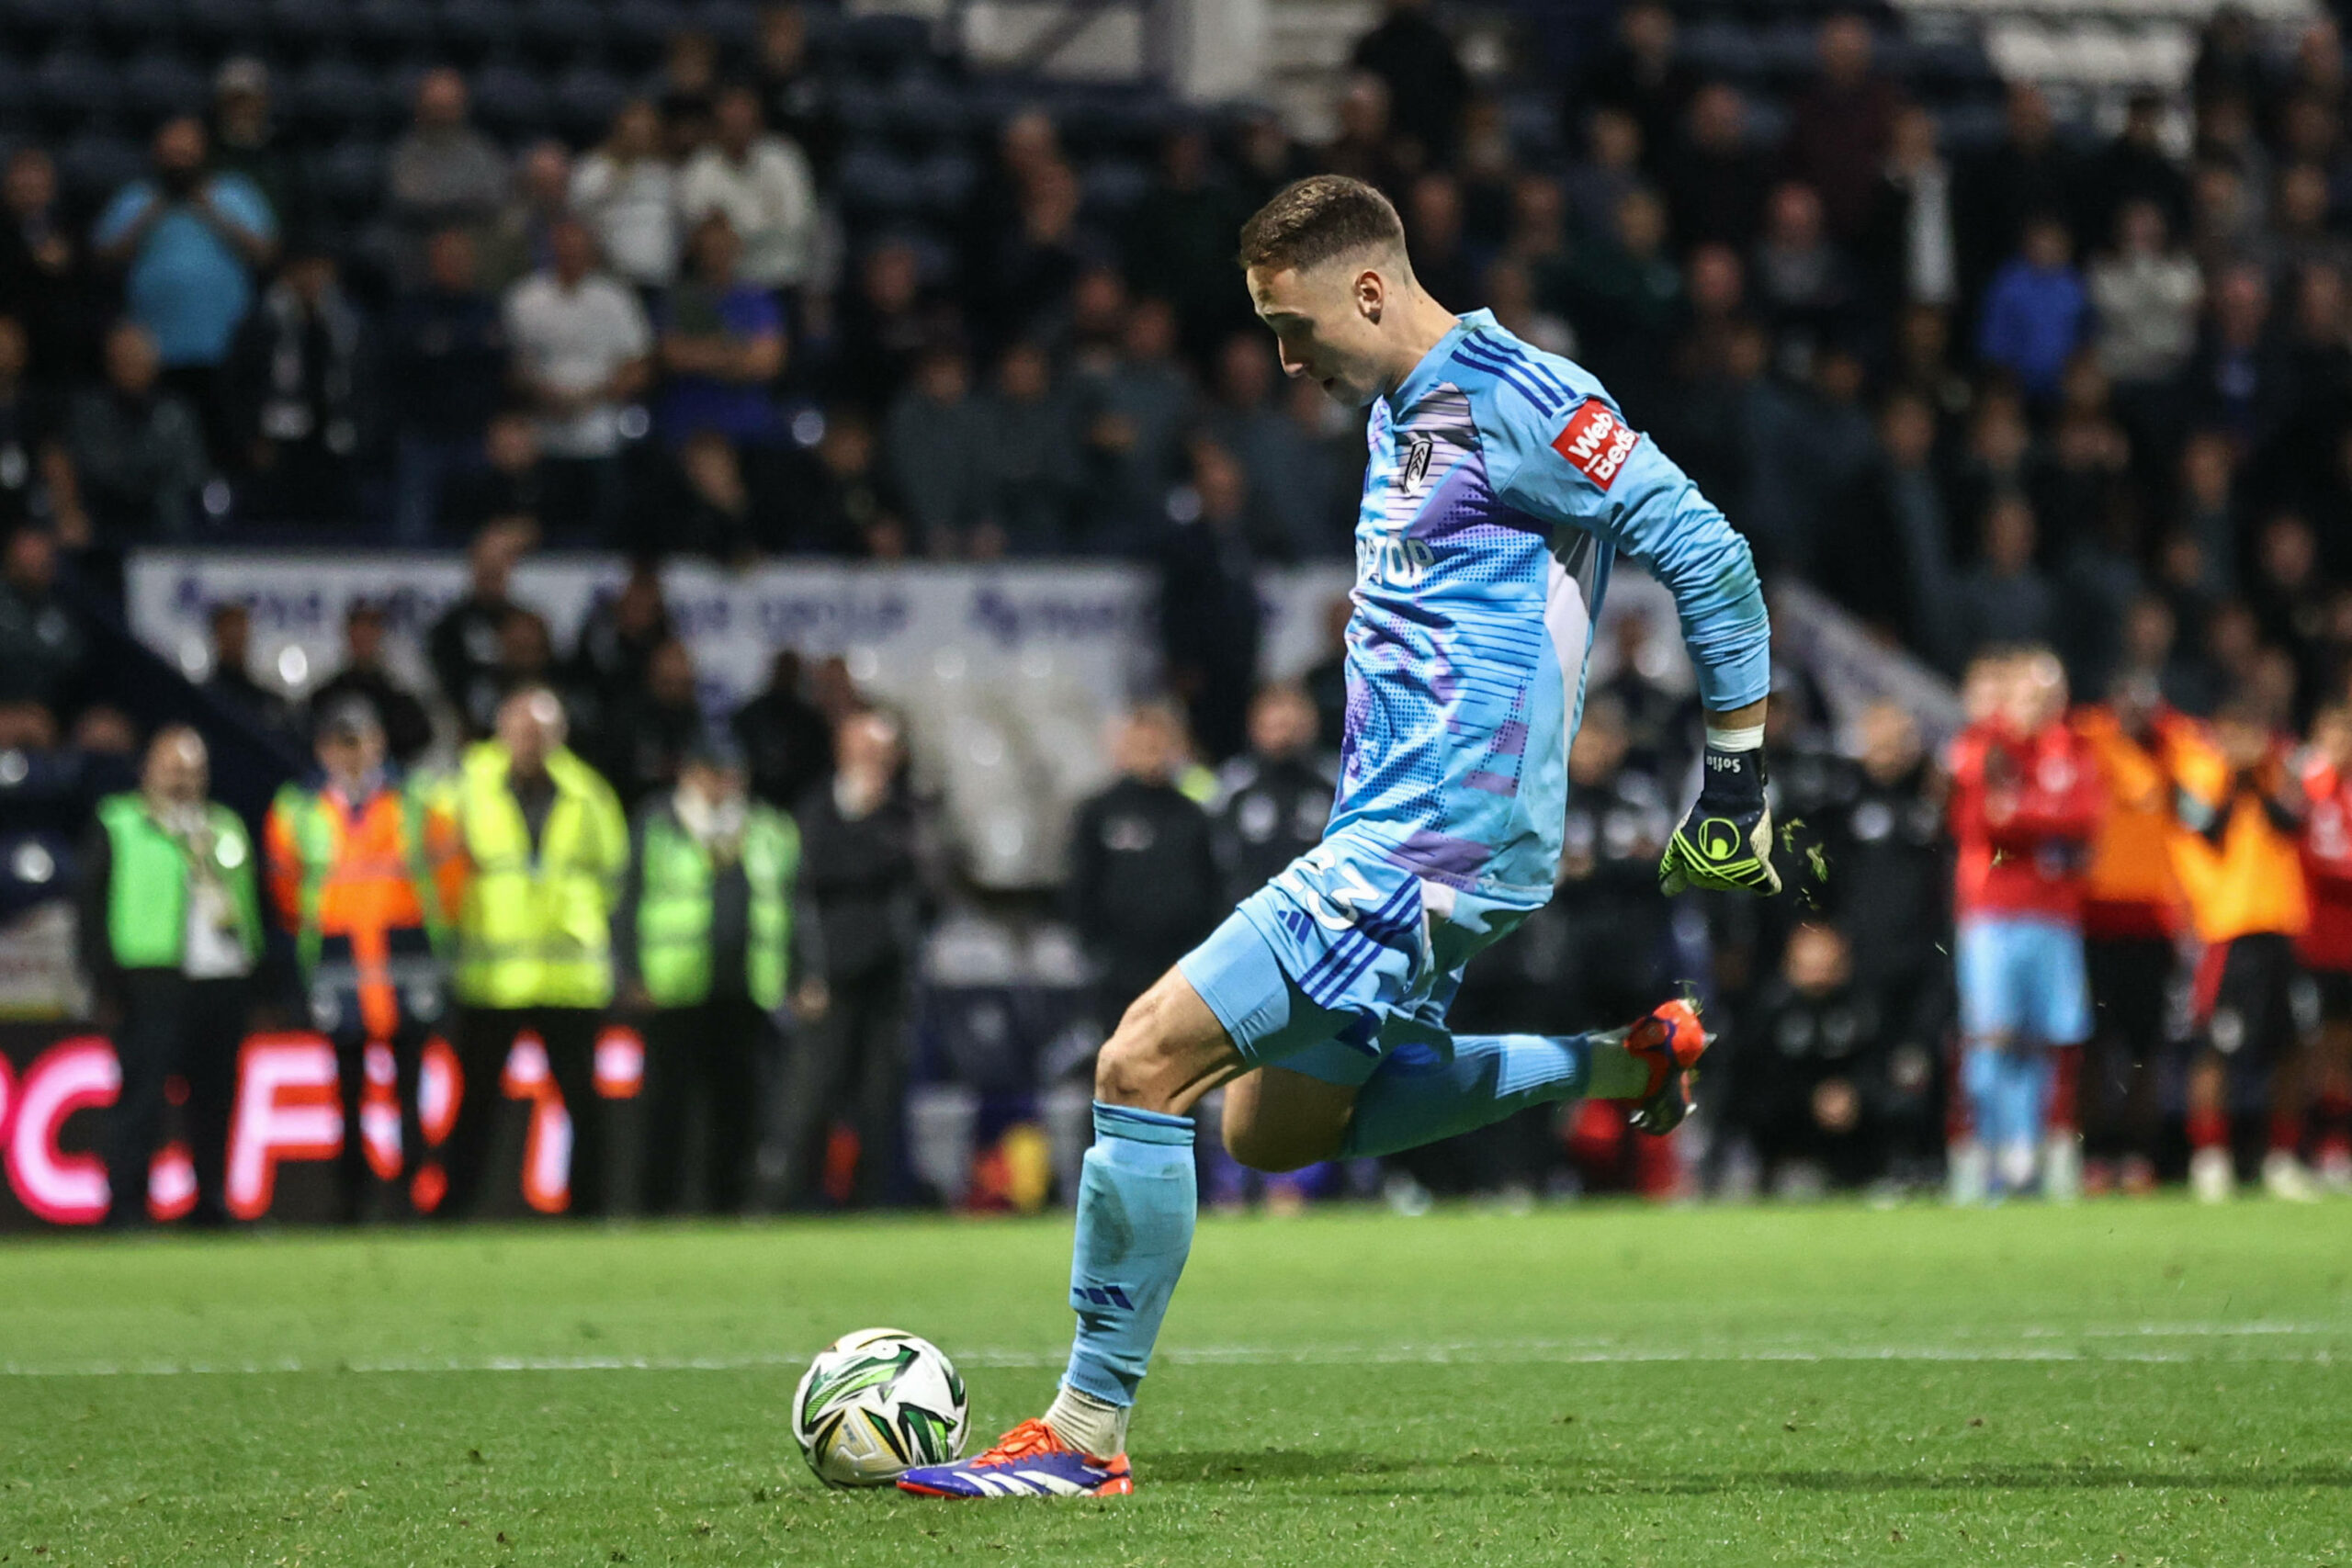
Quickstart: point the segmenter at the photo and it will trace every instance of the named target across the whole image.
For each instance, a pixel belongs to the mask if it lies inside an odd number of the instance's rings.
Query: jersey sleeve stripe
[[[1575,398],[1573,391],[1551,368],[1530,355],[1517,343],[1487,340],[1482,337],[1467,340],[1464,345],[1481,357],[1492,361],[1497,369],[1508,367],[1555,395],[1564,406]]]
[[[1472,367],[1485,371],[1514,388],[1539,412],[1548,415],[1560,412],[1561,402],[1510,366],[1489,362],[1469,352],[1466,347],[1457,349],[1453,358]]]

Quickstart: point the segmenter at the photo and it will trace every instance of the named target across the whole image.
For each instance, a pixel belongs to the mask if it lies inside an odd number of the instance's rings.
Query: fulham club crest
[[[1408,492],[1418,488],[1425,481],[1432,456],[1434,443],[1428,434],[1417,434],[1408,443],[1401,468],[1401,487]]]

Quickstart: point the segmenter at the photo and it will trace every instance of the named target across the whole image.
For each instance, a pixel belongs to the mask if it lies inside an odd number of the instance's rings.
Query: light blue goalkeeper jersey
[[[1625,423],[1596,378],[1569,360],[1532,348],[1482,310],[1465,314],[1395,391],[1373,402],[1368,422],[1369,462],[1355,536],[1358,570],[1347,637],[1347,705],[1342,773],[1328,833],[1372,842],[1387,861],[1427,880],[1510,907],[1533,908],[1552,896],[1568,790],[1566,755],[1582,710],[1587,660],[1613,558],[1623,551],[1672,592],[1706,706],[1728,711],[1766,696],[1770,676],[1768,616],[1748,547],[1680,469]]]

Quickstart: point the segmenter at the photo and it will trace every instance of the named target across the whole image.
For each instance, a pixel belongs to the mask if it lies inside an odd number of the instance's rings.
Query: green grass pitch
[[[1520,1215],[1451,1210],[1413,1221],[1366,1212],[1204,1222],[1134,1431],[1138,1495],[1098,1503],[945,1504],[822,1490],[792,1450],[786,1408],[806,1356],[840,1331],[888,1323],[936,1338],[967,1373],[978,1439],[1043,1406],[1067,1344],[1067,1220],[871,1222],[19,1243],[0,1247],[0,1564],[926,1564],[954,1562],[1655,1564],[2352,1565],[2352,1207],[2108,1202],[2066,1209],[1649,1208],[1597,1204]]]

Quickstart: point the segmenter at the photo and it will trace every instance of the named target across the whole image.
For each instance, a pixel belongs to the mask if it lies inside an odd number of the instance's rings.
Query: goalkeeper
[[[1550,898],[1562,846],[1568,750],[1581,705],[1595,617],[1619,551],[1645,564],[1674,594],[1708,716],[1702,792],[1660,865],[1664,888],[1777,889],[1760,744],[1770,667],[1768,617],[1747,547],[1679,469],[1628,423],[1586,370],[1521,342],[1482,310],[1457,317],[1418,287],[1394,208],[1368,185],[1319,175],[1282,190],[1242,230],[1240,257],[1256,311],[1277,336],[1284,370],[1368,412],[1369,459],[1359,513],[1342,776],[1324,840],[1260,890],[1129,1009],[1098,1058],[1094,1141],[1080,1185],[1070,1301],[1080,1317],[1074,1351],[1053,1405],[975,1459],[907,1472],[905,1490],[937,1496],[1096,1495],[1128,1493],[1127,1417],[1191,1243],[1195,1212],[1193,1106],[1225,1084],[1224,1141],[1243,1164],[1275,1172],[1336,1157],[1387,1155],[1474,1129],[1535,1104],[1586,1096],[1629,1100],[1637,1127],[1663,1134],[1687,1113],[1686,1077],[1705,1043],[1691,1007],[1669,1000],[1625,1028],[1577,1036],[1453,1035],[1443,1022],[1464,963]]]

